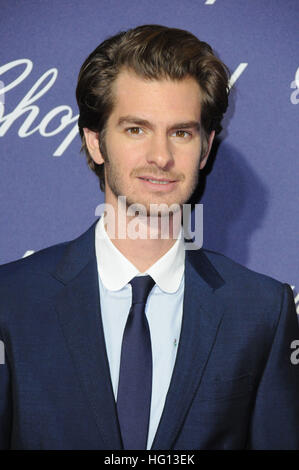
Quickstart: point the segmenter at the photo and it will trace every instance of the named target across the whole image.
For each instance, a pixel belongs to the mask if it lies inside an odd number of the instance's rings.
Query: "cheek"
[[[110,159],[121,164],[125,163],[127,164],[132,163],[138,160],[144,153],[144,146],[140,143],[135,142],[131,142],[127,139],[115,139],[113,142],[112,138],[109,143],[108,154],[112,158]]]
[[[186,180],[189,180],[197,177],[199,170],[199,158],[192,158],[192,155],[188,155],[190,156],[186,156],[180,166],[180,170],[184,173]]]

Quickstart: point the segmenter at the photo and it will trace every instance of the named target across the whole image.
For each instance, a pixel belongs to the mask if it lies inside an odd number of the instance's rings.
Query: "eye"
[[[173,133],[176,134],[176,137],[185,138],[185,139],[192,136],[192,133],[188,132],[184,130],[178,130]]]
[[[132,135],[139,135],[142,133],[138,131],[142,131],[143,130],[139,127],[131,127],[124,130],[127,130],[125,131]]]

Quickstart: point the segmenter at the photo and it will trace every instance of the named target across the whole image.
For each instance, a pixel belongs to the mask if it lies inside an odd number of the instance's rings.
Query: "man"
[[[209,46],[188,32],[157,25],[144,25],[107,39],[86,59],[79,74],[77,98],[80,111],[79,129],[89,165],[99,178],[101,187],[105,192],[106,213],[77,239],[47,248],[24,259],[2,266],[0,272],[0,334],[5,346],[5,364],[1,365],[0,443],[2,448],[34,449],[299,449],[299,389],[298,370],[291,360],[291,343],[299,337],[297,319],[290,287],[266,276],[252,272],[222,255],[210,251],[186,249],[181,224],[182,208],[195,191],[200,170],[206,165],[215,134],[219,134],[228,99],[228,76],[226,68]],[[140,209],[139,226],[144,236],[137,237],[132,227],[136,207]],[[169,231],[166,237],[162,225],[166,219]]]

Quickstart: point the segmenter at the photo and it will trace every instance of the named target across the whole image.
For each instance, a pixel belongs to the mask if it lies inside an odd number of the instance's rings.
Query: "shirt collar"
[[[104,227],[103,218],[102,216],[96,224],[95,233],[95,243],[98,271],[99,275],[104,286],[109,290],[120,290],[135,276],[147,274],[151,276],[160,289],[168,293],[173,293],[177,291],[180,285],[184,271],[185,256],[184,238],[182,228],[179,237],[175,242],[173,246],[144,273],[140,273],[136,267],[118,250],[110,239]]]

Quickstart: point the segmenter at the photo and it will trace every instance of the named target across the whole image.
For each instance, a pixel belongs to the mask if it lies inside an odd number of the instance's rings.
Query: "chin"
[[[169,215],[169,209],[172,205],[176,205],[177,207],[172,208],[172,212],[179,212],[180,209],[182,205],[183,204],[179,201],[173,201],[157,200],[145,201],[139,198],[139,202],[136,202],[136,200],[132,201],[132,202],[127,199],[127,207],[134,205],[134,211],[136,208],[136,212],[139,204],[145,207],[146,211],[146,216],[153,216],[153,217],[157,216],[161,217]],[[162,205],[162,204],[167,206],[165,208],[153,207],[153,205],[157,205],[158,206]]]

